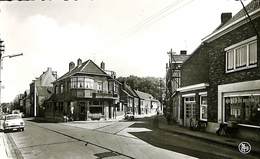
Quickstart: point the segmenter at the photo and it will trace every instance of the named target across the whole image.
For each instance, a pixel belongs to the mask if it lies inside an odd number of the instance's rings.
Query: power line
[[[126,37],[128,37],[135,34],[139,32],[145,27],[149,25],[151,25],[159,21],[180,9],[191,3],[194,0],[187,0],[187,1],[181,4],[176,6],[176,3],[172,3],[153,15],[145,19],[141,22],[137,24],[133,27],[130,29],[128,34],[126,34]],[[172,10],[170,9],[175,8]]]

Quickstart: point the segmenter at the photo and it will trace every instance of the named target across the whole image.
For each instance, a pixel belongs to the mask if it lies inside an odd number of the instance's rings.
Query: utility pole
[[[2,82],[1,76],[2,66],[3,59],[7,57],[9,58],[18,57],[16,56],[21,56],[24,54],[22,53],[18,54],[8,55],[3,56],[5,49],[5,47],[3,43],[5,42],[0,39],[0,112],[2,112],[1,100],[1,96]]]
[[[2,112],[1,97],[2,82],[1,77],[2,63],[2,55],[4,51],[4,47],[3,42],[5,42],[0,39],[0,114]]]

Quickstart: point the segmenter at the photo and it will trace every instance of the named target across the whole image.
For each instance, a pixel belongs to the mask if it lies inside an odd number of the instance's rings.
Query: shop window
[[[260,95],[254,95],[250,96],[244,96],[230,97],[226,97],[224,98],[225,106],[225,122],[231,121],[235,121],[243,124],[258,125],[259,127],[260,123]]]

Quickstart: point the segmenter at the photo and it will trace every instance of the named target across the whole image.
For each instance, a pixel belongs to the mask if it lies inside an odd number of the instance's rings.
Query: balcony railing
[[[99,91],[93,90],[87,90],[81,89],[83,90],[78,90],[74,89],[76,90],[71,90],[72,97],[73,96],[79,98],[116,98],[119,96],[116,94],[114,94],[110,92]]]

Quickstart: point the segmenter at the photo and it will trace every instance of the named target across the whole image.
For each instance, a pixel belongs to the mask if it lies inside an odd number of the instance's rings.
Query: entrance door
[[[184,119],[184,126],[189,127],[190,127],[190,125],[192,118],[195,118],[196,117],[196,113],[195,100],[194,96],[192,97],[185,97],[184,100],[184,110],[185,112],[184,116],[185,114]]]

